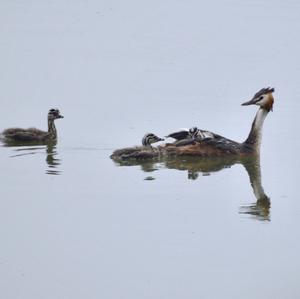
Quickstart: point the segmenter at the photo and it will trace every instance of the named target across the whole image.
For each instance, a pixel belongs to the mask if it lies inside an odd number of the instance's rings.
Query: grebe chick
[[[50,109],[48,113],[48,131],[44,131],[34,128],[23,129],[21,128],[10,128],[3,131],[2,134],[4,138],[4,141],[11,142],[44,142],[55,141],[57,138],[57,133],[56,128],[54,122],[56,119],[63,118],[58,109]]]
[[[192,138],[196,135],[199,129],[197,127],[193,127],[189,129],[185,128],[181,129],[180,130],[169,134],[170,135],[164,136],[167,138],[173,138],[177,140],[177,141],[185,139]]]
[[[196,140],[195,139],[199,140],[207,138],[214,138],[214,133],[207,131],[198,129],[197,127],[193,127],[189,129],[182,129],[176,132],[170,134],[165,137],[168,138],[170,137],[175,139],[178,141],[188,139]]]
[[[161,138],[152,133],[147,133],[147,135],[146,133],[142,139],[142,145],[145,146],[150,146],[151,148],[151,144],[161,141],[165,140]]]

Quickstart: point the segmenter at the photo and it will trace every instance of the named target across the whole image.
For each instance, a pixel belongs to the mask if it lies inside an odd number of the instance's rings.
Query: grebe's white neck
[[[262,135],[262,130],[264,121],[269,111],[263,108],[260,108],[256,114],[255,118],[252,124],[251,130],[248,137],[244,143],[245,144],[249,146],[253,147],[254,150],[259,153],[261,143]]]

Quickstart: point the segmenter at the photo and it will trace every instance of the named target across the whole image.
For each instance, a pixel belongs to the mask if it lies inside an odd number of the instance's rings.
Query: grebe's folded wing
[[[176,139],[176,140],[180,140],[188,138],[190,134],[189,133],[189,129],[179,129],[181,130],[172,133],[164,137],[168,138],[170,137]]]
[[[241,148],[241,144],[232,140],[226,138],[220,135],[212,133],[214,134],[214,137],[212,138],[207,138],[195,140],[198,142],[205,147],[205,146],[209,146],[220,150],[227,153],[228,154],[236,154]]]

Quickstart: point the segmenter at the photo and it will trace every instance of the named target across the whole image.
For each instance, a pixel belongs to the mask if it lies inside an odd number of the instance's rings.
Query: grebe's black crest
[[[266,94],[275,92],[275,89],[274,88],[266,87],[268,88],[263,88],[256,93],[253,97],[253,99],[258,98],[261,96]]]
[[[161,141],[165,140],[161,138],[152,133],[147,133],[147,135],[146,133],[142,139],[142,142],[143,146],[151,146],[151,144]]]

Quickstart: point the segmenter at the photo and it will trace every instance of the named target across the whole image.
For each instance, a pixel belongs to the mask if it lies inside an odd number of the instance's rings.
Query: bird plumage
[[[246,154],[259,153],[262,135],[262,129],[264,121],[267,115],[272,109],[274,101],[273,94],[275,88],[263,88],[255,94],[251,100],[242,104],[243,106],[252,105],[257,105],[260,107],[257,112],[251,127],[251,129],[247,139],[241,143],[234,141],[220,135],[207,131],[203,131],[209,134],[209,138],[194,138],[195,142],[186,145],[182,147],[178,147],[178,144],[167,144],[162,150],[170,154],[185,155],[198,155],[202,156],[225,155],[242,155]]]
[[[273,96],[274,88],[267,87],[260,90],[253,96],[251,100],[242,104],[243,106],[252,105],[258,105],[259,108],[253,121],[250,132],[246,140],[242,143],[234,141],[212,132],[198,129],[197,134],[193,134],[187,129],[182,130],[166,135],[177,140],[173,143],[169,143],[157,146],[160,156],[195,156],[208,157],[217,156],[240,155],[250,155],[259,153],[262,135],[262,130],[264,121],[269,112],[272,111],[274,100]],[[111,156],[114,159],[131,159],[130,150],[126,150],[126,157],[122,155],[122,151],[119,150],[114,152]],[[135,157],[139,157],[138,152],[136,149],[134,153]],[[150,150],[147,154],[147,158],[152,156]]]
[[[145,146],[151,146],[151,144],[161,141],[165,140],[161,138],[152,133],[147,133],[147,135],[146,133],[142,139],[142,145]]]
[[[5,142],[45,142],[55,140],[57,139],[57,135],[56,128],[54,122],[56,119],[63,118],[58,109],[50,109],[48,113],[48,131],[44,131],[34,128],[22,129],[24,128],[11,128],[7,129],[2,132],[2,136]]]
[[[173,138],[179,141],[187,139],[199,139],[210,138],[214,138],[214,133],[204,130],[202,130],[196,127],[193,127],[189,129],[181,129],[166,136],[166,138]]]

